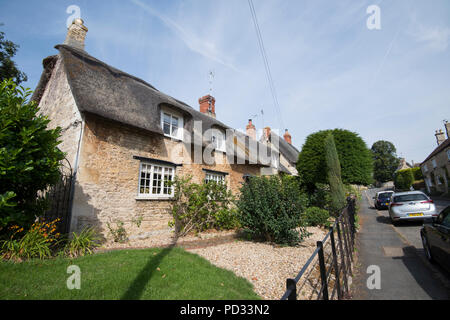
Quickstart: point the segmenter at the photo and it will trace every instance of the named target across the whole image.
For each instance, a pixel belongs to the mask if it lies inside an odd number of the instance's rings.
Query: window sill
[[[173,201],[174,199],[173,195],[172,197],[149,197],[139,196],[134,199],[137,201]]]
[[[164,134],[164,138],[165,137],[177,142],[183,142],[183,138],[175,137],[168,135]]]

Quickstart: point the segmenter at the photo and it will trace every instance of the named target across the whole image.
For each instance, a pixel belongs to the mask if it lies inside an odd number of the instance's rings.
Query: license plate
[[[421,213],[412,213],[414,214],[409,214],[410,218],[411,217],[423,216],[425,214]]]

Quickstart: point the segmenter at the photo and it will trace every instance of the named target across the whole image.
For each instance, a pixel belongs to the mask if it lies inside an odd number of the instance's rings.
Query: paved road
[[[422,249],[422,244],[420,236],[420,230],[423,224],[422,222],[404,222],[395,227],[396,231],[408,242],[415,247],[420,250]],[[374,211],[380,216],[384,217],[387,223],[390,223],[388,210],[375,210],[372,199],[378,191],[382,189],[371,189],[367,191],[367,195],[369,199],[369,203],[371,204]],[[434,200],[438,213],[445,208],[450,205],[450,200]]]
[[[360,213],[360,219],[361,229],[357,236],[358,254],[358,271],[354,279],[354,299],[383,300],[398,300],[411,299],[415,300],[444,299],[450,299],[450,276],[441,268],[428,263],[424,255],[419,232],[421,225],[415,224],[407,224],[397,227],[392,225],[386,211],[378,211],[373,208],[372,195],[377,190],[369,190],[364,193]],[[366,271],[368,266],[379,266],[381,273],[381,289],[375,289],[371,290],[367,288],[367,280],[370,275]]]

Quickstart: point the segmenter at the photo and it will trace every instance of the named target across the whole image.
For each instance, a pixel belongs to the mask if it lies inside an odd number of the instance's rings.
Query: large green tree
[[[24,73],[18,69],[16,63],[12,59],[16,54],[19,46],[11,41],[5,39],[5,32],[0,31],[0,82],[7,79],[13,79],[18,85],[22,82],[27,81],[27,77],[25,73]],[[2,26],[1,22],[0,26]]]
[[[356,184],[367,185],[372,183],[372,171],[373,167],[372,160],[372,155],[363,139],[356,133],[342,129],[335,129],[333,130],[325,130],[314,133],[308,136],[301,150],[297,164],[299,175],[303,183],[311,190],[315,189],[316,184],[321,183],[328,184],[327,166],[325,156],[324,142],[330,132],[333,136],[341,167],[342,182],[346,184]]]
[[[58,182],[60,162],[65,156],[58,148],[60,133],[60,128],[54,129],[48,129],[49,120],[44,115],[38,115],[38,107],[35,102],[28,101],[31,91],[17,86],[12,80],[0,82],[0,235],[2,228],[14,223],[26,227],[32,223],[36,216],[41,216],[46,208],[46,201],[40,195],[40,191],[44,191],[51,185]]]
[[[395,172],[399,165],[399,160],[396,154],[396,149],[393,143],[386,141],[382,140],[374,143],[371,149],[373,157],[374,171],[374,179],[379,182],[383,182],[392,181]]]

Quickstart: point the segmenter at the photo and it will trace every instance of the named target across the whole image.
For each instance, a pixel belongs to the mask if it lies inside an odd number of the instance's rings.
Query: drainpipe
[[[69,205],[68,218],[67,216],[68,222],[66,228],[66,233],[69,233],[70,231],[73,207],[73,203],[75,190],[75,185],[77,177],[77,173],[79,164],[79,160],[84,130],[85,124],[85,120],[82,114],[81,117],[81,126],[79,139],[78,143],[76,156],[74,165],[72,178],[71,185],[71,190],[69,200]]]

